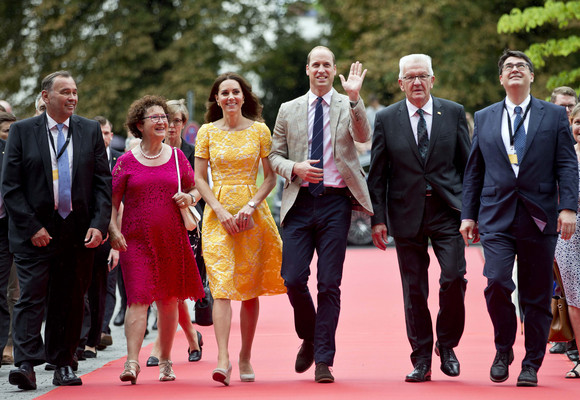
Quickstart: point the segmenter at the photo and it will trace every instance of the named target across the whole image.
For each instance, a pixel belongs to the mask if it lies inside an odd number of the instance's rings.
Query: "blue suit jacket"
[[[501,135],[501,127],[504,101],[492,105],[474,114],[475,126],[471,153],[464,173],[462,219],[471,219],[478,221],[480,233],[506,231],[512,223],[515,215],[517,200],[521,200],[541,231],[546,234],[556,234],[558,211],[564,209],[577,210],[578,198],[578,164],[574,149],[567,116],[564,108],[532,97],[525,151],[517,178],[511,167]]]

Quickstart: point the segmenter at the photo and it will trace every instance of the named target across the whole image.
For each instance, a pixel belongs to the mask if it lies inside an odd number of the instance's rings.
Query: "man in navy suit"
[[[539,100],[529,94],[534,79],[533,64],[523,52],[508,50],[499,59],[499,79],[506,92],[505,99],[476,113],[472,148],[464,176],[461,232],[466,243],[481,240],[485,256],[484,274],[489,282],[484,292],[494,329],[496,355],[490,370],[490,377],[493,382],[502,382],[508,379],[508,368],[514,358],[512,348],[516,338],[517,320],[511,295],[515,288],[512,276],[514,261],[517,256],[519,303],[523,314],[526,352],[517,382],[517,386],[537,386],[537,372],[543,361],[551,319],[552,267],[558,231],[566,241],[574,233],[578,195],[578,168],[565,108]]]
[[[55,365],[53,385],[79,385],[83,382],[72,371],[73,356],[80,336],[84,304],[84,296],[90,281],[95,249],[106,237],[111,214],[111,176],[99,123],[74,115],[78,99],[76,83],[68,71],[59,71],[46,76],[42,82],[42,96],[46,106],[46,113],[14,123],[11,127],[2,165],[1,189],[9,218],[9,240],[17,270],[21,291],[20,299],[14,308],[13,323],[13,337],[16,368],[9,373],[9,382],[25,390],[36,389],[34,366],[48,362]],[[42,319],[46,302],[47,307],[44,343],[41,334]]]
[[[386,250],[387,232],[394,237],[403,287],[407,336],[412,348],[411,359],[414,369],[404,380],[408,382],[422,382],[431,380],[431,365],[434,343],[433,326],[428,306],[428,278],[429,258],[428,249],[430,241],[441,267],[439,301],[440,307],[436,324],[437,340],[434,351],[441,357],[441,369],[447,376],[459,376],[460,364],[453,350],[458,344],[463,332],[465,319],[464,296],[466,291],[464,245],[459,231],[463,173],[469,153],[469,138],[464,108],[460,104],[431,96],[430,91],[435,80],[430,56],[422,54],[411,54],[400,59],[399,84],[406,98],[380,111],[376,116],[368,184],[375,215],[371,217],[373,242],[381,250]]]

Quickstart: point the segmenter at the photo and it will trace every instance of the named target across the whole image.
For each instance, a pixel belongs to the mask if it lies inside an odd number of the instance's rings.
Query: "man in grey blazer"
[[[402,280],[407,333],[412,349],[411,360],[415,370],[405,377],[407,382],[422,382],[431,380],[431,362],[434,343],[432,323],[427,301],[428,295],[429,241],[441,267],[439,298],[439,310],[436,326],[437,340],[434,351],[441,357],[441,369],[447,376],[459,376],[460,366],[453,349],[458,343],[464,330],[465,314],[464,302],[466,266],[463,241],[459,231],[463,173],[469,153],[469,139],[464,107],[456,103],[431,96],[430,92],[435,79],[430,56],[422,54],[411,54],[400,59],[399,85],[407,98],[380,111],[376,117],[371,156],[371,166],[368,183],[375,214],[372,218],[373,242],[379,249],[386,250],[387,232],[394,237]]]
[[[333,382],[334,378],[329,368],[333,365],[335,350],[335,335],[340,309],[340,288],[352,208],[356,208],[373,215],[364,173],[359,163],[355,143],[369,141],[371,133],[363,102],[359,94],[366,73],[359,62],[352,63],[348,79],[340,75],[342,85],[348,96],[339,94],[332,86],[336,71],[335,56],[327,47],[317,46],[308,55],[306,73],[310,81],[310,92],[281,106],[274,129],[272,150],[269,159],[274,170],[285,179],[280,218],[282,228],[283,248],[282,274],[294,312],[296,332],[303,342],[297,356],[295,370],[299,373],[305,372],[316,361],[315,381],[320,383]],[[314,306],[307,284],[314,250],[317,251],[318,311]]]

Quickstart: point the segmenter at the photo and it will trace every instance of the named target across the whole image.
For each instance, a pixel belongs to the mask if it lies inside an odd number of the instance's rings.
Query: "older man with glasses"
[[[377,113],[371,153],[371,163],[368,185],[375,214],[372,218],[372,235],[375,246],[382,250],[386,249],[388,235],[394,236],[403,288],[407,335],[412,348],[411,359],[414,369],[406,378],[406,382],[422,382],[431,380],[431,363],[434,344],[432,323],[427,301],[428,294],[429,240],[432,245],[441,268],[439,299],[440,307],[436,327],[437,339],[434,352],[441,357],[441,371],[448,376],[459,376],[460,364],[453,350],[458,344],[464,330],[465,312],[464,305],[466,264],[464,254],[464,244],[459,233],[463,169],[467,161],[470,143],[464,107],[456,103],[431,96],[430,91],[435,80],[430,56],[422,54],[411,54],[400,59],[399,85],[406,98]]]

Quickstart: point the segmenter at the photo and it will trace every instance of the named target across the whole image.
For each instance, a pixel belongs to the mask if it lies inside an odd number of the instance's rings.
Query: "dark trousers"
[[[9,250],[8,233],[8,217],[0,218],[0,358],[7,343],[10,326],[10,312],[7,297],[7,289],[12,265],[13,259],[12,255]]]
[[[80,340],[78,346],[79,350],[84,350],[85,346],[96,347],[100,342],[100,338],[104,318],[107,293],[108,269],[108,258],[110,249],[110,245],[107,241],[105,244],[98,247],[95,252],[92,277],[88,290],[85,296],[85,302],[83,323]]]
[[[107,283],[106,292],[105,309],[104,313],[102,326],[101,331],[107,334],[111,334],[110,323],[111,319],[112,319],[116,304],[116,295],[118,275],[122,275],[121,268],[120,263],[111,271],[107,275]],[[126,305],[126,298],[125,303]]]
[[[394,237],[403,289],[407,336],[412,348],[411,359],[414,366],[419,362],[431,364],[432,353],[434,341],[431,316],[428,306],[428,296],[429,292],[428,271],[430,260],[428,252],[429,238],[440,266],[439,310],[436,323],[436,333],[439,344],[444,347],[453,348],[457,346],[464,330],[465,320],[465,312],[464,299],[467,282],[464,277],[466,272],[466,263],[464,253],[464,242],[459,232],[460,222],[460,213],[450,208],[445,201],[435,194],[427,197],[421,226],[418,235],[412,238]]]
[[[84,295],[89,285],[94,257],[94,250],[85,248],[84,239],[85,233],[78,232],[74,224],[74,212],[64,221],[55,213],[55,228],[50,233],[52,237],[51,244],[45,248],[38,248],[35,252],[14,254],[21,291],[21,297],[14,307],[13,324],[13,333],[15,364],[18,368],[24,360],[38,366],[46,361],[59,367],[70,365],[80,337],[84,307]],[[41,331],[45,302],[48,302],[45,329],[45,346],[41,336]]]
[[[525,345],[526,353],[521,366],[529,366],[538,370],[543,360],[552,316],[550,307],[552,294],[553,276],[552,268],[557,235],[544,235],[538,228],[523,204],[518,202],[515,217],[510,229],[505,232],[480,233],[481,241],[483,246],[485,259],[484,274],[488,281],[485,293],[488,311],[494,327],[495,345],[497,351],[508,352],[514,344],[517,330],[517,317],[511,295],[515,288],[512,276],[515,257],[517,256],[517,276],[520,307],[524,318]]]
[[[332,367],[336,349],[335,336],[340,310],[340,288],[352,208],[350,199],[345,196],[332,194],[313,198],[306,189],[301,189],[294,205],[285,218],[282,230],[283,244],[283,257],[281,273],[288,291],[288,296],[294,311],[294,319],[296,332],[301,339],[314,342],[316,363],[323,362]],[[310,273],[310,265],[315,249],[318,257],[317,267],[318,309],[316,310],[307,285]]]

